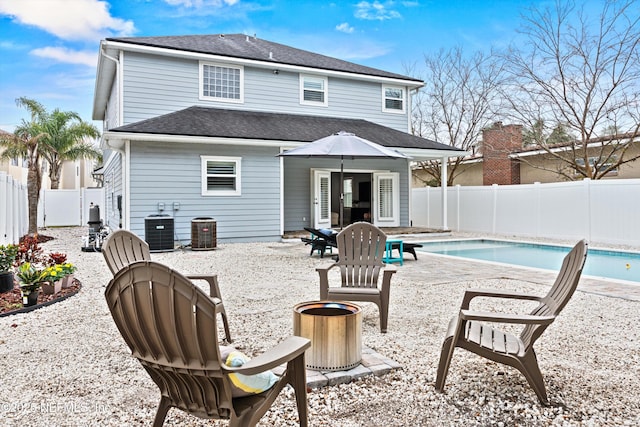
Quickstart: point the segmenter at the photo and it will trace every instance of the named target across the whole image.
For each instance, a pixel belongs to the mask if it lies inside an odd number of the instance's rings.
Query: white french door
[[[400,226],[399,204],[399,174],[395,172],[385,172],[383,173],[373,173],[374,188],[373,195],[373,218],[374,224],[381,226]]]
[[[326,170],[313,170],[313,185],[314,189],[313,194],[313,218],[314,228],[318,229],[331,227],[331,172]]]

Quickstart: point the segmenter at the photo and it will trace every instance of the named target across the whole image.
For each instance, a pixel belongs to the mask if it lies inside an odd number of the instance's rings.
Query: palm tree
[[[17,105],[28,109],[31,114],[31,120],[28,122],[23,119],[20,125],[14,130],[13,134],[9,133],[4,133],[0,135],[0,146],[5,149],[0,155],[1,158],[9,159],[17,157],[26,158],[28,163],[27,186],[27,190],[29,214],[29,234],[33,235],[37,233],[37,213],[39,197],[42,180],[41,170],[40,148],[42,141],[46,136],[41,125],[42,121],[47,115],[45,108],[39,102],[23,97],[16,99]]]
[[[93,125],[82,121],[76,112],[65,112],[55,109],[52,113],[48,114],[43,124],[46,135],[42,141],[41,156],[50,164],[49,177],[51,181],[51,189],[59,189],[61,168],[64,160],[93,159],[101,159],[101,153],[90,144],[85,142],[86,137],[96,138],[100,135],[98,129]]]

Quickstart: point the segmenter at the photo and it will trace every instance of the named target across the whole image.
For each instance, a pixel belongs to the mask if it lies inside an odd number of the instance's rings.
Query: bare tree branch
[[[426,85],[415,98],[412,114],[412,127],[415,134],[468,151],[472,151],[480,136],[483,128],[495,121],[500,92],[498,88],[502,83],[504,76],[503,62],[495,55],[478,52],[470,56],[465,55],[461,47],[457,47],[450,50],[440,50],[437,54],[424,57],[425,71],[424,80]],[[434,185],[440,185],[441,164],[436,161],[419,162],[418,166],[430,176]],[[456,176],[460,174],[459,166],[463,158],[455,158],[448,163],[448,184],[451,185]]]
[[[547,170],[551,170],[569,179],[586,177],[598,180],[621,165],[636,160],[640,155],[630,155],[629,147],[640,133],[640,8],[637,0],[616,1],[608,0],[604,3],[599,16],[593,19],[571,2],[557,0],[552,7],[531,9],[522,32],[529,39],[522,49],[511,48],[504,58],[513,78],[503,92],[510,106],[510,118],[532,129],[540,121],[555,126],[561,123],[574,138],[568,144],[567,150],[555,151],[553,142],[543,138],[535,142],[548,156],[564,164],[560,173],[557,166],[549,165]],[[535,165],[521,157],[522,162],[544,170],[544,165]],[[617,129],[614,133],[607,135],[607,129]],[[597,139],[601,142],[595,145],[591,142]]]

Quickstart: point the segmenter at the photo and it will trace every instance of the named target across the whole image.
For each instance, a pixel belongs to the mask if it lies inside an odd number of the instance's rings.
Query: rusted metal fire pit
[[[321,371],[335,371],[348,370],[360,364],[361,360],[362,342],[361,336],[362,328],[361,308],[357,305],[347,302],[321,301],[312,301],[298,304],[294,308],[294,335],[311,339],[311,347],[305,352],[306,368]]]

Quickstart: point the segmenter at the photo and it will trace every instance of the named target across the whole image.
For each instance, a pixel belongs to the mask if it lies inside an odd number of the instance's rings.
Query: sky
[[[240,33],[388,71],[418,77],[426,55],[460,45],[465,52],[505,47],[518,41],[521,18],[530,6],[548,4],[550,0],[372,0],[321,1],[301,0],[0,0],[0,129],[11,132],[24,119],[29,120],[28,111],[16,105],[16,99],[24,96],[38,101],[51,111],[57,108],[78,113],[83,120],[91,122],[97,60],[100,40],[109,37]],[[94,122],[100,130],[102,123]]]

